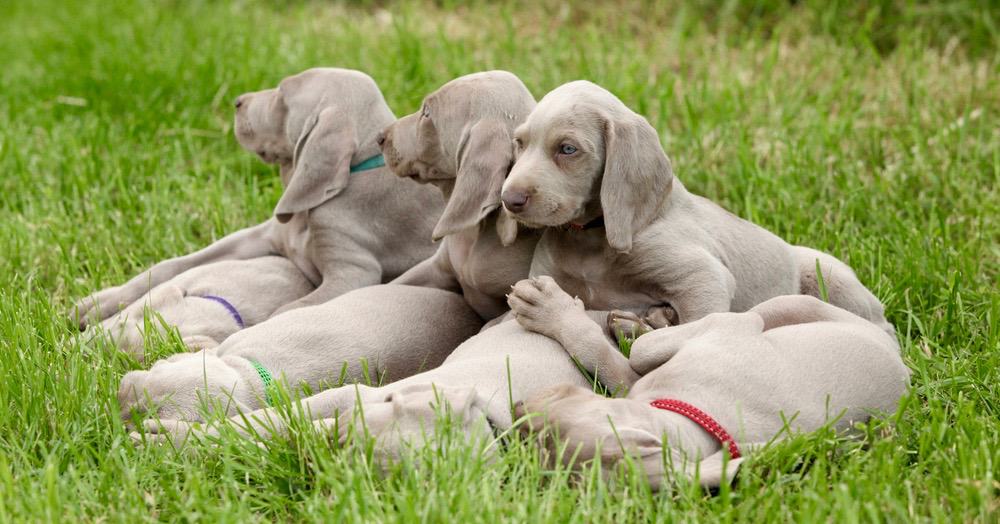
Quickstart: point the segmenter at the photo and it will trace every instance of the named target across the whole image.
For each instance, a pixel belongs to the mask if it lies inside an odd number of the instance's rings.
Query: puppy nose
[[[524,191],[511,189],[503,192],[502,197],[502,201],[505,208],[512,213],[518,213],[524,210],[528,202],[529,198],[528,193]]]
[[[235,108],[238,109],[243,105],[244,101],[244,97],[242,95],[240,96],[239,96],[235,99],[234,104]]]
[[[385,142],[386,138],[386,136],[385,131],[382,131],[377,134],[376,139],[378,146],[383,146]]]

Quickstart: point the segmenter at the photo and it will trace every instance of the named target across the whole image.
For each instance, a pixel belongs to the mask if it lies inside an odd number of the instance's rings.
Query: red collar
[[[711,416],[690,404],[679,400],[671,399],[657,399],[650,402],[650,405],[656,408],[678,413],[688,418],[700,426],[718,440],[723,446],[727,446],[729,450],[730,458],[734,459],[742,457],[740,451],[736,442],[726,430],[714,419]]]
[[[579,224],[570,222],[561,226],[566,229],[576,231],[581,231],[605,226],[603,215],[589,222],[584,224]]]

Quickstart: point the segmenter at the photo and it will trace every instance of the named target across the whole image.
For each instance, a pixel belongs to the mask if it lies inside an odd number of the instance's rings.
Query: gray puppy
[[[570,383],[539,392],[514,409],[517,416],[543,412],[544,417],[530,418],[526,427],[544,433],[547,446],[553,451],[562,441],[570,444],[562,458],[577,465],[598,459],[608,466],[630,455],[642,465],[652,487],[657,490],[675,473],[698,475],[702,484],[712,487],[732,478],[747,453],[790,431],[813,431],[832,421],[837,430],[849,430],[854,423],[868,420],[872,413],[893,412],[908,383],[909,372],[901,359],[896,339],[865,319],[814,298],[801,295],[772,298],[742,313],[715,313],[683,325],[656,330],[636,339],[627,358],[592,323],[580,300],[570,297],[549,277],[519,282],[511,294],[512,311],[524,328],[551,337],[604,384],[628,387],[627,398],[607,398]],[[727,452],[732,459],[723,470]]]
[[[438,252],[397,279],[394,283],[434,287],[462,293],[468,303],[487,321],[506,312],[505,294],[514,283],[527,276],[538,233],[530,232],[517,237],[517,224],[500,213],[500,189],[513,161],[511,139],[514,127],[522,123],[536,103],[519,78],[506,71],[490,71],[467,75],[454,79],[426,97],[419,111],[404,117],[386,129],[380,140],[387,164],[397,175],[438,186],[448,199],[447,205],[433,232],[434,240],[442,239]]]
[[[221,260],[241,260],[276,254],[290,260],[317,289],[277,309],[277,313],[304,306],[320,304],[349,290],[389,281],[435,252],[429,236],[444,204],[438,191],[388,176],[380,165],[377,134],[395,119],[373,79],[358,71],[319,67],[284,79],[277,88],[241,95],[236,102],[235,133],[241,145],[267,162],[279,165],[284,191],[269,221],[231,234],[197,252],[160,262],[124,284],[100,291],[78,302],[70,314],[82,327],[105,319],[137,300],[152,288],[193,267]]]
[[[302,308],[282,314],[258,325],[238,332],[214,349],[174,355],[153,365],[149,371],[133,371],[125,375],[120,384],[118,397],[123,419],[129,422],[135,414],[151,414],[160,419],[202,420],[202,408],[218,402],[229,415],[267,407],[274,393],[270,386],[271,379],[284,378],[291,387],[306,385],[313,390],[321,390],[340,382],[391,382],[440,365],[456,346],[479,330],[482,322],[457,294],[437,289],[382,285],[363,288],[346,293],[322,305]]]
[[[772,297],[800,293],[819,294],[816,266],[820,264],[831,302],[870,320],[892,334],[893,328],[884,318],[882,304],[858,280],[849,267],[828,254],[791,245],[764,229],[733,215],[707,199],[689,193],[675,176],[654,128],[607,90],[585,80],[567,83],[546,95],[515,133],[517,160],[502,188],[503,207],[519,221],[530,226],[547,228],[535,251],[531,276],[550,275],[568,292],[581,298],[589,308],[638,310],[667,303],[675,309],[680,324],[696,320],[714,312],[744,311]]]
[[[399,175],[435,185],[448,195],[448,204],[434,232],[444,237],[437,253],[385,287],[387,296],[410,294],[407,284],[462,292],[453,296],[464,300],[482,319],[493,319],[506,310],[506,294],[514,283],[527,276],[536,235],[525,235],[508,247],[502,247],[498,230],[506,226],[517,228],[515,222],[498,220],[500,187],[512,160],[510,134],[534,106],[534,100],[521,81],[510,73],[496,71],[469,75],[455,79],[427,97],[421,110],[388,127],[380,139],[389,166]],[[356,359],[406,350],[424,353],[423,347],[403,336],[409,330],[438,329],[448,313],[432,302],[411,301],[412,310],[397,316],[380,315],[380,322],[399,335],[371,337],[368,354],[352,354]],[[308,352],[308,343],[323,337],[336,341],[322,331],[327,324],[299,318],[305,313],[289,312],[242,334],[238,337],[275,352]],[[304,401],[316,418],[334,417],[338,404],[326,399],[344,394],[353,395],[353,386],[320,393]],[[291,340],[276,338],[267,325],[280,322],[309,335]],[[326,357],[307,363],[315,372],[336,373],[343,359]],[[176,383],[176,395],[189,395],[190,385],[180,380],[170,381],[168,373],[162,372],[164,388]],[[500,388],[502,356],[494,368],[481,371]],[[498,344],[500,356],[509,341],[497,342],[488,337],[477,341],[473,347],[484,348]],[[324,307],[330,315],[344,302],[335,300]],[[527,333],[529,338],[551,344],[547,338]],[[164,422],[165,427],[187,427],[182,423]],[[467,369],[457,373],[474,377]],[[307,346],[298,350],[299,341]],[[562,355],[556,347],[551,353]]]

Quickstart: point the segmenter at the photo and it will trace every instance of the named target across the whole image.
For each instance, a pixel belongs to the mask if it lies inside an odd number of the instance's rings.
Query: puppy
[[[557,448],[560,441],[569,444],[561,458],[568,461],[575,454],[575,466],[597,459],[608,466],[629,456],[639,461],[653,489],[658,489],[675,474],[698,476],[701,483],[710,487],[731,480],[744,457],[756,448],[790,431],[813,431],[832,421],[837,430],[845,430],[877,413],[893,412],[908,383],[909,372],[901,359],[896,339],[869,321],[807,295],[774,297],[742,313],[715,313],[683,325],[656,330],[636,339],[627,358],[594,327],[581,302],[562,291],[550,277],[519,282],[511,294],[512,311],[523,328],[552,337],[604,384],[618,384],[629,388],[626,398],[605,398],[575,384],[561,385],[535,395],[514,410],[517,417],[539,412],[545,416],[528,419],[527,429],[546,432],[548,448]],[[729,467],[722,471],[726,453],[730,455]]]
[[[396,174],[438,187],[449,199],[433,235],[442,238],[440,248],[434,256],[416,266],[387,287],[402,286],[400,294],[410,285],[454,291],[484,320],[495,319],[506,310],[505,295],[513,284],[527,275],[537,235],[516,236],[516,224],[499,220],[500,187],[512,161],[511,132],[534,107],[534,100],[519,79],[510,73],[496,71],[469,75],[451,81],[427,97],[420,111],[401,119],[386,129],[379,139],[388,164]],[[404,334],[411,329],[426,330],[435,326],[416,325],[426,319],[436,326],[443,316],[436,304],[415,302],[407,315],[380,317],[385,329]],[[256,346],[272,347],[274,352],[299,351],[297,341],[274,337],[262,327],[279,320],[303,326],[309,323],[297,320],[301,313],[289,312],[239,336],[248,340],[253,336]],[[353,386],[334,392],[322,392],[304,401],[318,418],[334,417],[339,404],[324,399],[343,394],[353,395]],[[396,350],[402,346],[416,352],[426,352],[416,343],[384,335],[369,338],[369,350],[366,357]],[[474,343],[475,348],[500,347],[500,357],[481,373],[496,378],[487,387],[505,377],[502,349],[509,343],[492,341],[492,335]],[[338,372],[343,359],[328,358],[309,364],[329,374]],[[308,330],[303,343],[312,342],[329,322]],[[511,241],[509,247],[502,246],[501,232]],[[335,301],[328,304],[332,311],[342,303]],[[458,371],[461,376],[472,376],[468,370]],[[529,339],[548,340],[529,334]]]
[[[291,387],[306,386],[316,391],[343,382],[391,382],[438,366],[458,344],[478,331],[482,322],[457,294],[441,290],[403,286],[371,286],[344,294],[324,304],[292,311],[236,333],[217,348],[174,355],[153,365],[149,371],[132,371],[122,378],[118,395],[123,420],[130,423],[136,415],[149,414],[161,419],[201,420],[205,408],[220,408],[229,415],[267,407],[276,398],[272,381],[283,377]]]
[[[120,348],[140,360],[144,360],[144,341],[149,329],[162,334],[170,327],[176,328],[185,344],[194,350],[214,347],[234,333],[244,328],[256,325],[271,316],[276,309],[306,295],[314,289],[312,285],[291,261],[283,257],[269,256],[243,261],[224,261],[193,268],[158,286],[124,310],[99,324]],[[147,319],[144,314],[148,308],[151,314]]]
[[[591,384],[558,343],[551,338],[528,331],[512,320],[499,322],[464,341],[438,367],[380,387],[353,385],[329,389],[302,400],[299,407],[317,420],[316,425],[324,430],[336,427],[341,432],[333,437],[340,439],[346,438],[350,418],[363,413],[365,430],[377,440],[382,460],[392,460],[404,446],[430,442],[422,432],[432,428],[440,408],[446,406],[455,416],[459,429],[475,439],[483,435],[484,427],[502,431],[512,427],[512,405],[553,384],[566,383],[588,388]],[[180,446],[195,428],[189,421],[198,419],[184,413],[160,411],[160,420],[148,420],[143,423],[145,435],[133,431],[132,438],[136,441],[172,442]],[[229,423],[241,433],[269,438],[285,431],[285,423],[275,410],[264,409],[229,418]],[[607,314],[588,312],[594,326],[604,325]],[[218,435],[218,427],[209,427],[196,430],[197,436]],[[415,328],[426,329],[418,319],[406,324]],[[358,292],[397,286],[374,286]],[[132,385],[123,383],[124,390],[132,390]],[[150,386],[137,384],[136,391]],[[233,337],[240,337],[252,330],[247,330]]]
[[[70,314],[83,328],[89,323],[103,320],[135,301],[152,288],[189,269],[219,260],[243,260],[269,255],[287,257],[317,289],[277,309],[275,313],[324,302],[347,291],[393,279],[435,252],[429,236],[444,204],[439,194],[430,188],[386,176],[376,140],[378,133],[395,119],[373,79],[358,71],[318,67],[284,79],[277,88],[242,95],[236,99],[235,133],[240,144],[266,162],[278,164],[285,189],[274,210],[274,219],[229,235],[198,252],[160,262],[123,285],[105,289],[78,302]]]
[[[518,236],[517,224],[500,213],[500,189],[513,161],[511,142],[514,127],[522,123],[536,103],[530,93],[517,76],[504,71],[490,71],[467,75],[450,81],[424,99],[420,110],[397,121],[382,132],[380,142],[387,164],[396,175],[437,186],[447,198],[447,204],[433,232],[433,238],[442,241],[436,253],[397,279],[393,283],[434,287],[460,292],[485,321],[506,313],[505,295],[512,284],[527,276],[538,233],[530,232]]]
[[[852,270],[829,255],[804,248],[794,248],[766,230],[737,217],[708,200],[689,193],[675,177],[653,127],[604,88],[582,80],[563,85],[546,95],[515,133],[516,162],[502,188],[503,206],[516,220],[531,227],[546,227],[532,260],[531,275],[550,275],[568,292],[581,298],[589,308],[639,310],[666,303],[675,309],[682,324],[716,312],[745,311],[771,297],[805,292],[818,295],[816,263],[819,257],[831,302],[869,319],[891,333],[893,329],[885,320],[881,303],[858,281]]]

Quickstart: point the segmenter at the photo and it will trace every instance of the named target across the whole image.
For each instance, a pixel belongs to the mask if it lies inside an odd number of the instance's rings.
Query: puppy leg
[[[550,276],[519,281],[508,296],[508,302],[518,321],[525,329],[547,336],[559,342],[564,348],[584,369],[596,376],[601,383],[611,389],[629,388],[640,377],[630,367],[627,359],[609,340],[601,327],[586,315],[582,301],[572,298],[561,289]]]
[[[272,317],[287,311],[304,307],[323,304],[334,298],[352,290],[381,283],[382,277],[382,271],[379,263],[373,256],[367,255],[351,261],[336,260],[331,264],[337,268],[323,272],[323,281],[313,292],[295,301],[280,307],[273,313]]]
[[[680,325],[656,330],[636,339],[632,345],[629,360],[631,368],[641,375],[645,375],[668,361],[692,340],[704,336],[723,335],[727,336],[742,335],[751,336],[760,333],[763,329],[763,323],[759,315],[753,312],[741,313],[730,313],[714,313],[696,321]]]
[[[800,280],[800,294],[821,298],[817,265],[827,291],[829,303],[846,310],[870,321],[895,337],[895,329],[885,318],[883,304],[864,286],[850,267],[840,260],[826,253],[802,246],[793,246],[793,251],[799,266]]]
[[[417,264],[389,283],[434,288],[461,293],[461,287],[456,277],[455,272],[451,264],[448,251],[449,237],[445,237],[438,251],[431,257]]]
[[[70,320],[77,323],[81,330],[91,323],[103,320],[137,299],[154,287],[193,267],[220,260],[252,258],[269,254],[272,249],[269,238],[276,222],[271,220],[259,225],[239,231],[225,237],[203,249],[191,254],[163,261],[120,286],[111,287],[91,295],[77,302],[71,309],[69,313]]]

